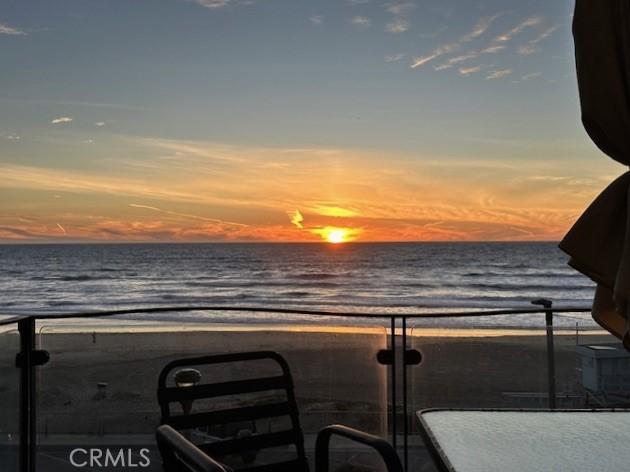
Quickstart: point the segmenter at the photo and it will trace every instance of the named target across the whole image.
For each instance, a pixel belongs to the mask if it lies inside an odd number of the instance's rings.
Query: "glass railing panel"
[[[523,406],[522,397],[528,395],[532,403],[529,407],[544,406],[547,389],[546,362],[546,341],[544,329],[518,329],[503,327],[476,327],[473,323],[462,327],[415,327],[411,330],[410,343],[423,354],[422,364],[408,368],[411,386],[409,404],[413,411],[428,408],[505,408]]]
[[[16,323],[0,325],[0,403],[1,407],[0,420],[0,467],[3,471],[12,472],[18,472],[19,417],[19,402],[20,372],[16,367],[15,360],[20,346]]]
[[[130,448],[136,461],[141,460],[140,449],[148,447],[151,464],[159,465],[153,437],[161,416],[156,394],[159,372],[169,361],[179,358],[221,353],[266,350],[276,351],[286,358],[294,379],[296,396],[309,455],[314,444],[315,433],[329,423],[341,423],[379,435],[387,435],[387,369],[376,362],[376,353],[387,346],[386,330],[381,327],[343,325],[339,322],[323,325],[304,322],[235,323],[231,322],[201,322],[196,318],[182,313],[181,322],[145,321],[110,319],[43,322],[38,325],[38,340],[42,348],[50,351],[51,361],[39,370],[38,423],[40,459],[52,455],[67,462],[73,449],[88,446],[118,450],[122,447]],[[265,375],[270,367],[249,367],[245,369],[202,370],[203,379],[229,379],[235,375]],[[283,426],[262,421],[254,428],[264,430]],[[203,402],[196,402],[194,408],[204,408]],[[42,467],[42,472],[56,469]]]
[[[545,409],[550,407],[550,395],[548,370],[551,360],[548,354],[547,332],[545,328],[545,315],[529,313],[523,321],[523,315],[511,315],[480,319],[470,318],[452,319],[442,325],[414,322],[409,337],[411,346],[423,354],[422,365],[408,368],[410,387],[409,394],[410,436],[410,452],[416,462],[427,461],[427,455],[419,435],[416,411],[429,408],[488,408]],[[555,371],[555,392],[556,408],[582,408],[590,406],[583,384],[583,357],[578,346],[584,344],[619,343],[609,335],[594,327],[587,314],[572,314],[554,319],[553,356]],[[627,367],[630,375],[630,359]]]
[[[410,369],[413,408],[546,408],[549,403],[548,367],[551,360],[549,356],[545,316],[541,314],[516,314],[477,318],[457,318],[431,325],[426,321],[413,323],[410,337],[412,346],[423,353],[422,365]],[[558,407],[573,407],[579,404],[571,397],[579,383],[580,359],[576,346],[589,339],[599,343],[611,338],[593,325],[589,315],[582,313],[554,315],[553,360],[555,364],[555,382]]]

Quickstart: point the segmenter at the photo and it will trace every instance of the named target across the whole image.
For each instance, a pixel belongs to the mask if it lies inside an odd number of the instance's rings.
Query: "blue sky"
[[[395,228],[393,239],[539,238],[558,238],[578,213],[619,169],[600,155],[581,130],[570,31],[573,1],[411,1],[341,0],[333,1],[239,0],[4,1],[0,9],[0,164],[10,178],[1,185],[4,239],[65,237],[76,228],[75,240],[108,238],[89,226],[95,219],[115,226],[121,235],[134,221],[148,230],[133,233],[131,239],[177,238],[195,220],[167,221],[156,213],[128,215],[130,203],[193,216],[257,227],[246,234],[235,230],[235,238],[266,239],[275,232],[280,240],[302,237],[285,213],[299,210],[313,221],[313,230],[332,224],[350,226],[374,239],[384,239],[384,218]],[[325,222],[323,208],[349,208],[354,220]],[[204,236],[204,228],[196,228],[191,239],[231,239],[221,226]],[[207,175],[196,187],[205,197],[196,199],[187,190],[186,175]],[[392,198],[386,209],[369,197],[370,188]],[[259,192],[249,190],[262,180],[272,180]],[[450,213],[467,206],[473,217]],[[479,213],[491,201],[496,214]],[[500,227],[501,220],[519,214],[508,226]],[[51,196],[68,204],[50,205]],[[446,227],[444,232],[432,232],[436,224]],[[550,212],[543,220],[530,215]],[[459,191],[447,190],[450,181]],[[128,190],[145,186],[146,192]],[[419,202],[413,195],[427,195]]]

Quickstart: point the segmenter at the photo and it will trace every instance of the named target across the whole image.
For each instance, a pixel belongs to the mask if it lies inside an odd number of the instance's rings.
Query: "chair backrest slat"
[[[253,393],[271,390],[287,390],[287,379],[283,376],[277,376],[275,377],[270,377],[242,380],[211,384],[207,384],[182,388],[174,387],[166,387],[160,390],[158,394],[158,400],[160,403],[169,402],[178,402],[184,400],[193,400],[205,398],[213,398],[223,396],[236,395],[246,393]]]
[[[294,434],[292,430],[285,430],[276,432],[260,434],[239,438],[228,439],[215,442],[205,443],[197,446],[203,451],[213,456],[224,456],[248,451],[289,445],[294,444],[295,440]]]
[[[177,429],[187,429],[196,427],[201,424],[210,426],[224,424],[232,422],[244,421],[278,417],[289,415],[291,411],[288,403],[274,403],[208,412],[196,413],[192,413],[188,415],[183,415],[171,416],[166,423]]]

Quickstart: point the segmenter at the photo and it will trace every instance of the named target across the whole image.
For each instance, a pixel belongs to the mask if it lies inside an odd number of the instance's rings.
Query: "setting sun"
[[[337,243],[341,243],[345,241],[346,241],[347,232],[345,230],[341,229],[331,229],[326,235],[326,239],[328,242],[336,244]]]
[[[331,226],[319,226],[321,227],[308,228],[308,231],[315,235],[319,236],[323,241],[333,244],[337,244],[355,241],[363,232],[362,228],[343,227]]]

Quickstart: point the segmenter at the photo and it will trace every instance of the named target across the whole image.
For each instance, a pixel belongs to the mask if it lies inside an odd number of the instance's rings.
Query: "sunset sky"
[[[396,2],[372,0],[68,0],[60,1],[2,1],[0,14],[0,242],[141,241],[319,241],[340,230],[344,240],[371,241],[464,240],[558,240],[596,194],[625,169],[599,153],[581,128],[570,31],[573,0],[421,0]]]

